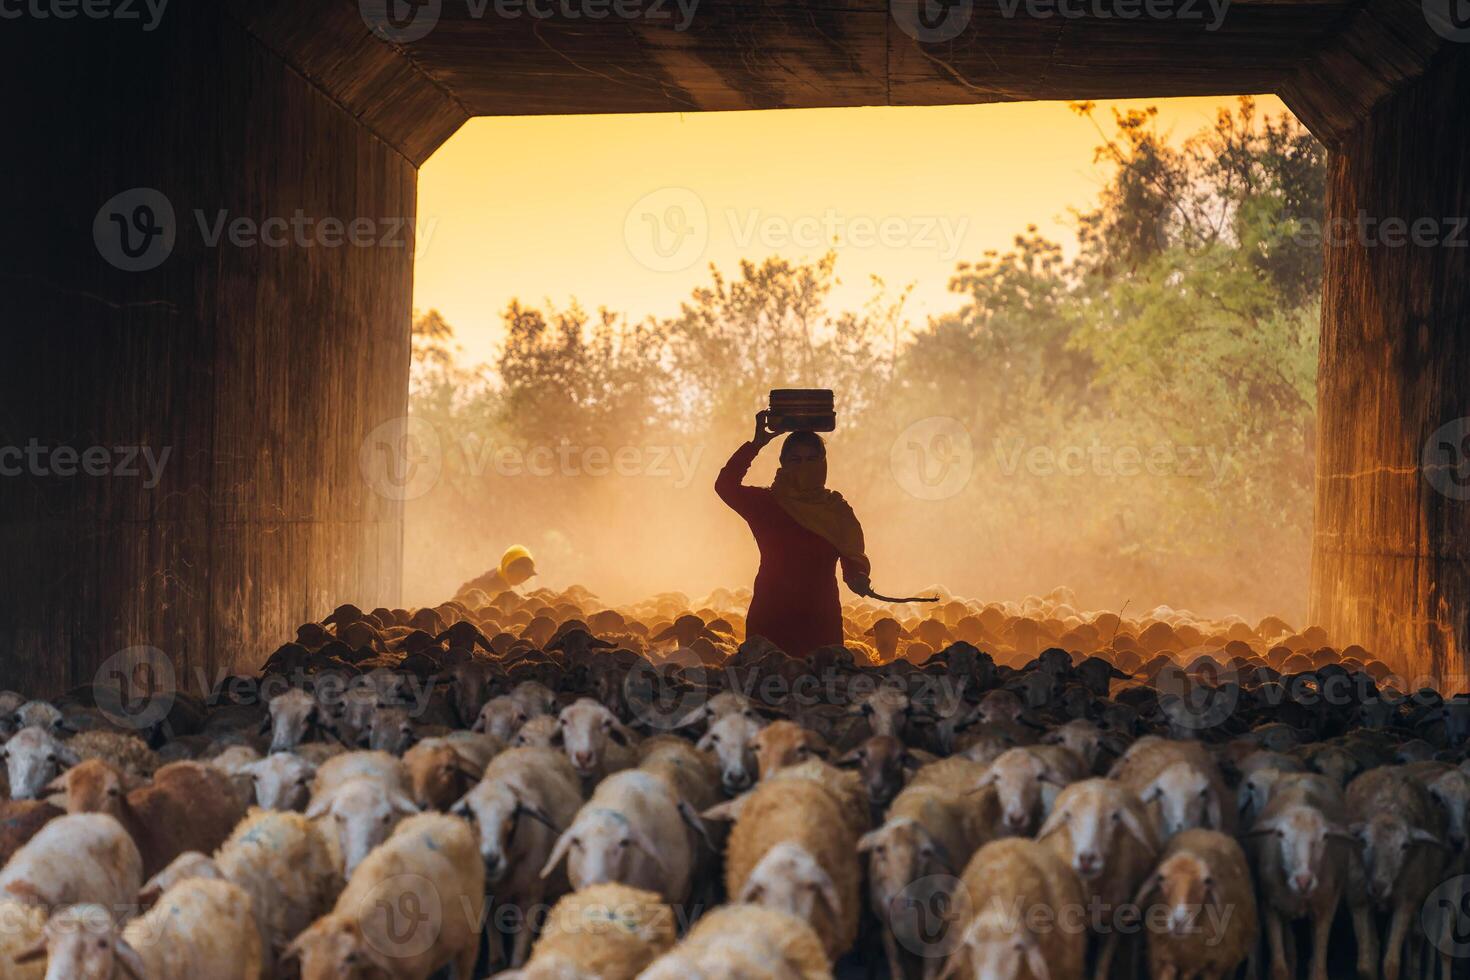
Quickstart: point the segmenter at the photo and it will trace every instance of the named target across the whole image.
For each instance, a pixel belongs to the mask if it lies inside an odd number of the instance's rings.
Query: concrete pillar
[[[1341,642],[1359,641],[1397,669],[1412,674],[1446,675],[1452,690],[1467,689],[1465,657],[1470,651],[1470,328],[1470,128],[1465,125],[1470,96],[1470,56],[1463,45],[1447,45],[1426,73],[1385,100],[1338,142],[1332,160],[1328,194],[1319,386],[1320,430],[1311,616]]]
[[[189,683],[257,664],[303,620],[322,617],[335,603],[394,604],[400,591],[402,504],[365,480],[359,451],[376,427],[406,412],[416,164],[231,17],[225,3],[171,3],[156,25],[84,18],[7,23],[0,31],[0,73],[8,94],[0,278],[5,287],[4,383],[0,388],[0,446],[23,451],[0,460],[0,686],[45,695],[87,681],[116,651],[142,644],[164,651]],[[368,219],[367,244],[341,244],[321,219]]]

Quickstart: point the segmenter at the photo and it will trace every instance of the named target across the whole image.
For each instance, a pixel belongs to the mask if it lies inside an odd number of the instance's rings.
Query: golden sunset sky
[[[835,308],[855,308],[872,294],[871,276],[881,276],[891,293],[914,285],[906,313],[915,326],[960,304],[946,287],[958,261],[978,259],[987,249],[1005,249],[1029,223],[1068,246],[1074,239],[1070,208],[1090,208],[1108,170],[1092,158],[1100,137],[1093,123],[1058,102],[944,107],[889,107],[674,114],[476,118],[466,125],[420,169],[414,308],[437,308],[454,328],[468,362],[491,361],[502,334],[501,314],[511,299],[616,310],[636,318],[673,313],[694,286],[706,282],[711,261],[732,277],[741,258],[816,258],[832,247],[838,254]],[[1180,139],[1212,124],[1217,108],[1235,101],[1222,97],[1099,103],[1097,119],[1107,127],[1113,108],[1159,106],[1159,129]],[[1286,111],[1278,98],[1259,97],[1259,110],[1273,115]]]

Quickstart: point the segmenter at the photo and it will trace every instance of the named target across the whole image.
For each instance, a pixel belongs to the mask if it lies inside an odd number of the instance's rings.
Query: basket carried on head
[[[769,428],[776,432],[794,432],[798,431],[829,432],[835,429],[836,424],[833,392],[829,389],[772,389],[769,398]]]

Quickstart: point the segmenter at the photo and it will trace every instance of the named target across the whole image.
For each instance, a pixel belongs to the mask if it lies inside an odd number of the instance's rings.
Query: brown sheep
[[[0,867],[4,866],[15,852],[28,841],[51,819],[63,815],[65,811],[47,802],[36,800],[0,800]]]
[[[673,947],[677,927],[672,910],[654,893],[607,882],[565,896],[549,912],[543,933],[534,946],[530,960],[523,970],[501,975],[505,978],[553,976],[584,976],[607,980],[633,980],[655,959]]]
[[[1178,980],[1185,977],[1229,977],[1252,953],[1259,933],[1254,888],[1246,856],[1236,839],[1211,829],[1189,829],[1171,838],[1154,872],[1144,882],[1135,903],[1145,909],[1153,908],[1147,901],[1154,898],[1168,912],[1162,930],[1151,926],[1148,933],[1148,952],[1151,976],[1157,980]],[[1152,923],[1155,917],[1146,913],[1145,920]]]
[[[726,889],[731,899],[770,905],[805,917],[821,936],[829,958],[835,960],[851,946],[855,938],[860,907],[859,885],[861,873],[857,858],[857,836],[844,813],[844,804],[817,780],[784,777],[764,782],[745,797],[730,835],[726,853]]]
[[[1033,980],[1059,980],[1082,977],[1086,948],[1085,900],[1082,887],[1065,861],[1044,846],[1030,839],[1009,837],[986,844],[971,859],[962,876],[957,898],[958,946],[950,954],[940,977],[1027,977]]]
[[[130,833],[142,854],[145,878],[154,875],[184,851],[211,852],[224,842],[248,809],[248,802],[229,775],[209,765],[192,762],[176,762],[158,769],[151,783],[129,789],[132,780],[102,760],[92,758],[74,767],[53,783],[53,791],[65,793],[67,813],[106,813],[117,819]]]

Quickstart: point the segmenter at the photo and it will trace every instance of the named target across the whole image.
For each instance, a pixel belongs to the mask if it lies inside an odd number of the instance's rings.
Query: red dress
[[[844,641],[836,571],[839,555],[832,542],[797,523],[779,504],[770,488],[741,485],[741,481],[760,450],[750,441],[735,451],[718,476],[715,485],[718,496],[747,522],[759,548],[760,562],[746,624],[746,636],[762,635],[791,656],[802,656],[816,648]]]

